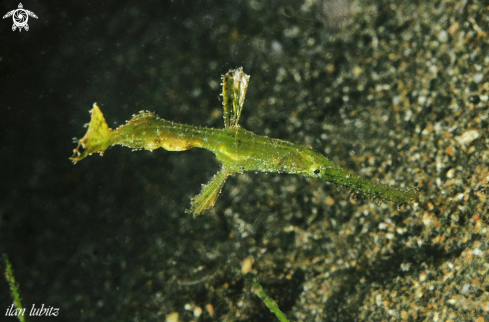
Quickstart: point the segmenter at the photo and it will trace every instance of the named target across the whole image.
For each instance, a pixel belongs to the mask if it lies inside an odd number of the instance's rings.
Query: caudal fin
[[[95,102],[91,111],[91,120],[88,126],[88,129],[85,135],[82,139],[78,140],[78,144],[77,148],[73,150],[74,154],[70,158],[75,164],[87,156],[97,152],[103,155],[103,152],[111,145],[114,134],[113,130],[109,128],[99,107]]]

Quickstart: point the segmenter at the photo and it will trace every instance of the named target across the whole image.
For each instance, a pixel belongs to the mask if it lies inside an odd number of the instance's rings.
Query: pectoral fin
[[[222,188],[227,178],[231,174],[223,168],[206,184],[202,186],[202,191],[191,199],[191,208],[187,210],[187,212],[193,214],[194,217],[213,207]]]

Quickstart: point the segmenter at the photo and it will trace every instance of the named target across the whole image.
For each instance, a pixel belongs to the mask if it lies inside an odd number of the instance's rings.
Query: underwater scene
[[[306,0],[150,1],[63,2],[59,1],[2,2],[0,32],[0,168],[3,174],[0,189],[0,314],[2,322],[39,320],[68,321],[489,321],[489,5],[483,1]]]

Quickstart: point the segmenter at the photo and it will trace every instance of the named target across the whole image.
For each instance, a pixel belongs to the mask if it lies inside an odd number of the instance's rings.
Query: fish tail
[[[91,111],[91,120],[88,125],[88,129],[84,137],[78,141],[78,146],[74,150],[74,154],[70,158],[75,164],[87,156],[97,152],[103,155],[103,153],[112,143],[114,136],[114,131],[108,127],[107,123],[98,105],[95,103]]]

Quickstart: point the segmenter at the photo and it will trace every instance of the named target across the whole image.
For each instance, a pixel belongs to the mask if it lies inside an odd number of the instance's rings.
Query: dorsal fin
[[[239,126],[238,123],[243,106],[250,76],[244,73],[242,67],[228,71],[222,78],[222,89],[223,87],[222,96],[223,96],[224,122],[225,128],[234,128]]]

